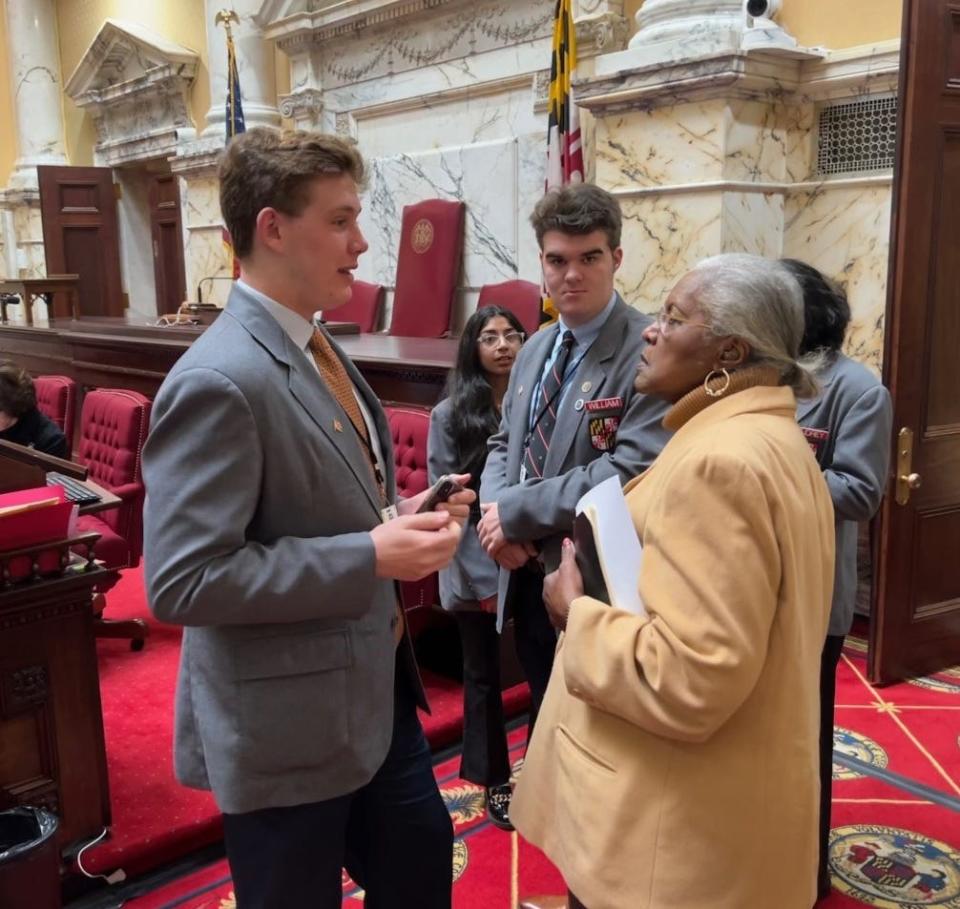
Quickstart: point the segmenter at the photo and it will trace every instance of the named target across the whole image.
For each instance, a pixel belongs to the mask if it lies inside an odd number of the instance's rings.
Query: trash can
[[[20,807],[0,812],[0,906],[4,909],[61,909],[60,885],[60,863],[56,835],[59,821],[55,815],[42,808]]]

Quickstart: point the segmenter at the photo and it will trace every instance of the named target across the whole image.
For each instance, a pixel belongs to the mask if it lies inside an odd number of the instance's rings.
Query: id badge
[[[398,517],[399,516],[397,508],[395,504],[390,504],[380,510],[381,519],[382,523],[386,523]]]
[[[522,483],[525,481],[527,475],[527,471],[525,463],[521,465],[519,475],[519,482]]]

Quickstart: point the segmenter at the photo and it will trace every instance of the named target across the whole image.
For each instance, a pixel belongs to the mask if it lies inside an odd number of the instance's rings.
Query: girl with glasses
[[[500,685],[499,635],[496,630],[498,566],[482,549],[476,532],[481,513],[476,502],[452,563],[439,573],[441,605],[455,615],[461,636],[464,664],[464,738],[460,777],[486,787],[488,813],[493,824],[509,830],[510,771]],[[487,456],[487,440],[499,427],[501,405],[516,356],[525,337],[520,322],[512,312],[498,306],[485,306],[470,317],[461,335],[456,363],[448,379],[448,396],[432,410],[428,443],[428,469],[431,484],[442,474],[471,474],[471,488],[477,489]]]

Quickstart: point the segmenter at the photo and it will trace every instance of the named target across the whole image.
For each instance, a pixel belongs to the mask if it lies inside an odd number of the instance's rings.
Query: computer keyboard
[[[95,493],[81,482],[72,478],[56,472],[49,472],[46,477],[46,484],[63,486],[67,500],[79,505],[91,504],[101,501],[101,497]]]

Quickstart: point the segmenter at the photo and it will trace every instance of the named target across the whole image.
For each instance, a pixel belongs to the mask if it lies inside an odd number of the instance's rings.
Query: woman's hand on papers
[[[544,577],[543,596],[545,605],[552,624],[561,632],[566,629],[568,615],[572,601],[584,593],[583,580],[576,562],[574,543],[569,539],[564,539],[562,546],[561,559],[559,567]]]

